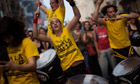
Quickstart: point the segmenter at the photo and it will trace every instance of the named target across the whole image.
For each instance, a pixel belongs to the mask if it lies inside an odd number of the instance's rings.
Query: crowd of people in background
[[[50,49],[55,49],[61,61],[61,66],[64,72],[64,77],[65,81],[63,82],[66,82],[67,78],[69,78],[75,75],[80,74],[90,74],[102,76],[104,78],[109,81],[110,80],[112,76],[112,72],[114,68],[118,63],[127,58],[133,56],[140,56],[140,20],[138,20],[138,17],[140,17],[138,12],[136,12],[132,11],[131,13],[127,14],[118,14],[117,16],[117,7],[113,5],[107,5],[103,7],[101,12],[104,14],[99,13],[99,11],[100,7],[103,2],[103,0],[98,0],[98,3],[94,12],[90,18],[89,18],[85,21],[80,22],[79,20],[81,16],[80,13],[73,0],[67,0],[70,4],[73,10],[74,14],[74,16],[72,20],[67,25],[63,25],[64,20],[65,16],[65,8],[63,0],[51,0],[50,4],[52,8],[52,10],[48,10],[45,6],[43,6],[39,0],[36,0],[37,6],[40,6],[40,8],[43,12],[47,14],[47,17],[49,21],[48,25],[45,29],[44,27],[37,28],[37,22],[38,16],[35,15],[39,13],[38,9],[34,14],[33,26],[33,30],[30,30],[26,32],[26,37],[22,37],[22,35],[21,34],[22,39],[17,44],[17,45],[23,42],[23,41],[32,47],[36,47],[37,48],[39,53],[38,54],[35,48],[34,52],[36,52],[36,54],[32,53],[31,58],[24,60],[26,61],[25,66],[19,66],[13,63],[12,59],[10,59],[11,66],[17,68],[18,66],[18,70],[11,67],[8,66],[0,66],[0,68],[3,67],[8,67],[8,69],[12,70],[27,71],[27,72],[32,71],[31,68],[35,69],[34,62],[39,58],[38,56],[45,51],[49,50]],[[10,33],[10,28],[9,30],[7,25],[7,29],[8,30],[2,31],[4,29],[0,28],[0,31],[2,32],[0,35],[0,39],[4,40],[7,44],[11,46],[16,47],[16,44],[11,44],[16,41],[18,41],[16,39],[12,39],[16,37],[14,33]],[[39,83],[36,78],[36,74],[33,76],[36,80],[34,84],[39,84]],[[13,21],[11,20],[13,19],[5,17],[2,21],[6,20]],[[10,76],[7,78],[11,81],[8,82],[13,82],[14,84],[14,79],[11,80],[10,77],[15,78]],[[26,38],[29,38],[32,42],[27,43],[28,39]],[[1,27],[4,27],[1,21],[0,26]],[[13,41],[12,43],[8,40],[9,38]],[[27,61],[31,64],[29,68]],[[66,42],[58,43],[62,40]],[[24,69],[19,69],[21,67],[26,68]],[[64,57],[65,53],[67,53],[66,57]],[[29,62],[33,59],[33,63]],[[12,73],[9,70],[8,74]],[[2,33],[6,31],[9,31],[6,33]],[[11,49],[13,48],[9,48],[9,53]],[[35,73],[29,73],[25,75],[31,74]],[[0,77],[0,83],[2,79]],[[9,21],[9,24],[7,23],[9,25],[11,25]],[[22,45],[27,46],[27,45],[22,44]],[[61,49],[61,48],[65,48],[66,49]],[[27,53],[28,54],[27,52],[23,52],[23,53]],[[77,50],[77,52],[73,51]],[[18,30],[21,32],[23,31]],[[29,78],[32,80],[34,79]],[[19,27],[21,27],[20,24]],[[12,56],[11,53],[10,56]],[[33,42],[34,44],[31,43]],[[55,83],[58,84],[60,83]],[[62,84],[62,80],[61,83]]]
[[[84,57],[84,61],[86,65],[86,67],[90,70],[91,74],[99,75],[104,77],[105,78],[109,80],[112,73],[112,71],[114,68],[120,61],[116,63],[116,60],[114,56],[113,55],[113,48],[110,47],[108,32],[106,25],[99,23],[98,23],[94,20],[93,20],[92,16],[88,18],[86,19],[88,20],[84,21],[80,22],[80,21],[77,22],[75,27],[73,31],[71,31],[71,33],[78,47],[82,53]],[[134,19],[129,19],[131,20],[127,21],[127,24],[125,24],[127,34],[129,39],[130,37],[131,43],[133,47],[140,56],[139,51],[140,44],[139,46],[140,38],[139,30],[138,28],[140,23],[138,19],[138,18]],[[46,45],[43,45],[41,41],[38,40],[39,44],[38,46],[35,40],[36,39],[31,39],[36,45],[38,49],[42,48],[44,50],[40,52],[40,49],[39,52],[41,53],[45,50],[52,48],[53,48],[51,43],[49,42],[48,41]],[[39,28],[39,33],[41,29],[42,31],[44,30],[46,36],[47,34],[47,28]],[[33,38],[33,35],[29,35],[29,34],[31,31],[31,30],[27,32],[27,37],[32,38]],[[102,16],[104,15],[100,13],[99,16],[100,18],[104,18],[107,16]],[[111,5],[107,5],[111,7],[117,7],[112,5]],[[117,12],[117,8],[115,11],[112,12],[116,13]],[[52,47],[49,47],[50,46]]]
[[[106,26],[95,22],[92,18],[88,18],[87,20],[82,22],[78,21],[75,27],[75,28],[71,33],[77,45],[82,53],[84,57],[84,61],[87,67],[90,71],[93,74],[102,76],[107,79],[109,80],[112,73],[113,72],[111,72],[114,68],[116,64],[116,61],[114,56],[113,55],[113,50],[110,46],[109,40],[108,37],[108,32]],[[133,48],[135,49],[138,54],[139,55],[140,55],[138,51],[139,51],[139,42],[140,40],[138,28],[140,23],[139,22],[138,18],[129,20],[125,26],[126,26],[126,31],[128,35],[128,38],[130,38]],[[49,42],[48,41],[46,45],[46,49],[45,49],[45,45],[40,46],[40,47],[35,43],[37,47],[38,48],[42,47],[41,48],[47,50],[48,49],[53,48],[51,43]],[[42,29],[45,33],[47,36],[47,29],[45,28],[39,28],[39,30],[38,31]],[[32,38],[33,35],[28,35],[31,31],[31,30],[27,32],[27,37]],[[132,32],[132,31],[137,31],[137,35],[134,36],[134,34]],[[101,18],[104,18],[102,14],[99,14],[100,19]],[[134,27],[132,26],[132,30],[130,26],[132,24],[136,26]],[[35,39],[30,39],[34,42],[35,42]],[[133,36],[133,40],[132,39],[132,34]],[[42,43],[40,40],[39,43]],[[42,53],[43,51],[40,52],[40,49],[39,52]],[[119,60],[118,64],[120,62]],[[110,69],[111,71],[109,71]],[[133,43],[134,42],[136,43]],[[49,47],[50,46],[52,47]],[[134,30],[133,29],[134,28]]]

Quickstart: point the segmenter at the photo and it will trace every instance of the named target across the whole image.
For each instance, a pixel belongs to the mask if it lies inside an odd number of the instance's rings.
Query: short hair
[[[101,11],[103,15],[106,15],[107,11],[107,9],[113,7],[116,13],[118,11],[117,6],[113,5],[107,5],[103,7]]]
[[[59,0],[56,0],[56,3],[59,3]]]
[[[1,18],[0,23],[0,38],[4,43],[4,39],[8,37],[6,36],[13,36],[13,39],[12,44],[9,44],[14,47],[15,46],[19,46],[17,45],[21,44],[22,41],[26,36],[24,29],[25,25],[24,26],[23,22],[21,22],[17,20],[16,20],[13,18],[7,16],[3,16],[5,17]],[[5,43],[6,45],[6,42]]]

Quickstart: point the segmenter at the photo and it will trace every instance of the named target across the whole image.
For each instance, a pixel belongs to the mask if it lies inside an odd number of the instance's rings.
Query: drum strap
[[[128,56],[132,56],[131,55],[133,51],[133,49],[131,45],[130,47]]]
[[[132,46],[130,46],[128,54],[128,57],[127,57],[123,55],[122,55],[116,51],[113,50],[113,54],[114,56],[122,59],[126,59],[132,55],[133,50]]]
[[[122,59],[126,59],[127,57],[122,55],[115,51],[113,51],[113,55],[116,57],[118,57]]]

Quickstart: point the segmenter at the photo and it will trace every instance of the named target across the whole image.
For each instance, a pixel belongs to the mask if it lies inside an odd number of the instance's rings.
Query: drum
[[[109,84],[107,80],[99,76],[95,75],[85,74],[80,74],[82,75],[78,75],[71,77],[72,78],[68,79],[67,84]]]
[[[132,57],[128,58],[122,61],[114,68],[113,73],[114,76],[121,80],[131,84],[140,84],[140,76],[139,78],[140,72],[140,58],[138,57]]]
[[[56,51],[54,49],[50,49],[40,54],[40,57],[37,61],[37,69],[36,73],[37,71],[38,78],[41,84],[56,84],[54,83],[55,81],[56,83],[57,84],[60,84],[58,83],[57,82],[58,81],[59,81],[63,79],[63,73],[62,75],[63,71],[60,64],[60,60],[56,54]]]

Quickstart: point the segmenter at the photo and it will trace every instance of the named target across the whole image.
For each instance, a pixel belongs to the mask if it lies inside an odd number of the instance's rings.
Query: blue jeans
[[[87,68],[91,71],[90,65],[89,64],[89,60],[88,53],[85,49],[83,52],[82,50],[82,53],[84,57],[84,61]]]

